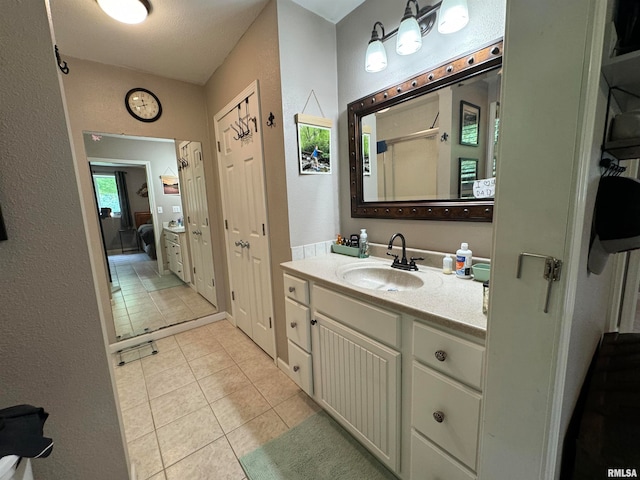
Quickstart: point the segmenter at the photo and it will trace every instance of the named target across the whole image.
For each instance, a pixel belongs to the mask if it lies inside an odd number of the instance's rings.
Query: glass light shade
[[[140,0],[97,0],[98,4],[105,13],[116,20],[128,24],[138,24],[145,20],[148,14],[147,8]]]
[[[420,49],[422,45],[422,36],[420,27],[415,17],[412,16],[404,19],[400,24],[397,35],[396,52],[400,55],[408,55],[414,53]]]
[[[443,0],[440,9],[438,23],[438,32],[442,34],[448,34],[457,32],[466,26],[469,20],[469,16],[467,0]]]
[[[381,40],[373,40],[369,43],[366,51],[365,70],[368,72],[378,72],[384,70],[387,66],[387,57],[385,48]]]

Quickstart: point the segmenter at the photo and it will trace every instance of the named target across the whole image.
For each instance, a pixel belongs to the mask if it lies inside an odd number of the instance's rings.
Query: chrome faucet
[[[391,267],[396,268],[403,270],[417,271],[418,268],[415,262],[417,260],[425,260],[421,257],[411,257],[409,261],[407,260],[406,253],[406,241],[404,236],[400,233],[394,233],[391,238],[388,245],[388,250],[392,250],[394,240],[399,236],[401,240],[402,252],[402,256],[401,260],[398,260],[398,255],[388,252],[387,251],[387,255],[395,257]]]

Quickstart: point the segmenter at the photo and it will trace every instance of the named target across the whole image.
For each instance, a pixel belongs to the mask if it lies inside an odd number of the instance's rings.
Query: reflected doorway
[[[110,278],[110,294],[116,342],[217,313],[217,306],[199,293],[193,280],[191,255],[193,251],[187,229],[183,227],[187,214],[187,185],[181,178],[180,165],[184,166],[184,158],[178,159],[177,143],[173,140],[91,133],[85,132],[84,141],[93,179],[97,209],[103,240],[103,245]],[[213,253],[207,257],[213,272]],[[204,199],[206,205],[206,192],[201,192]],[[175,241],[180,246],[177,252]]]

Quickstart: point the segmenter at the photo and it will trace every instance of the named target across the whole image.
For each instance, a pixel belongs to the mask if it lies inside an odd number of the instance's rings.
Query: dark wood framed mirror
[[[499,122],[500,67],[502,63],[503,45],[500,41],[348,104],[351,217],[472,221],[492,221],[494,198],[477,198],[468,183],[461,196],[461,180],[460,158],[478,159],[477,179],[488,181],[495,176],[495,151]],[[477,143],[473,145],[460,141],[461,124],[461,102],[478,106],[484,112],[478,117]]]

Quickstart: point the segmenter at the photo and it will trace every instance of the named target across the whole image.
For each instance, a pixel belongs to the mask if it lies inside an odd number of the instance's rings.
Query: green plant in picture
[[[300,169],[301,173],[331,173],[331,160],[330,156],[331,142],[331,130],[328,128],[304,124],[298,124],[298,133],[300,164]]]

